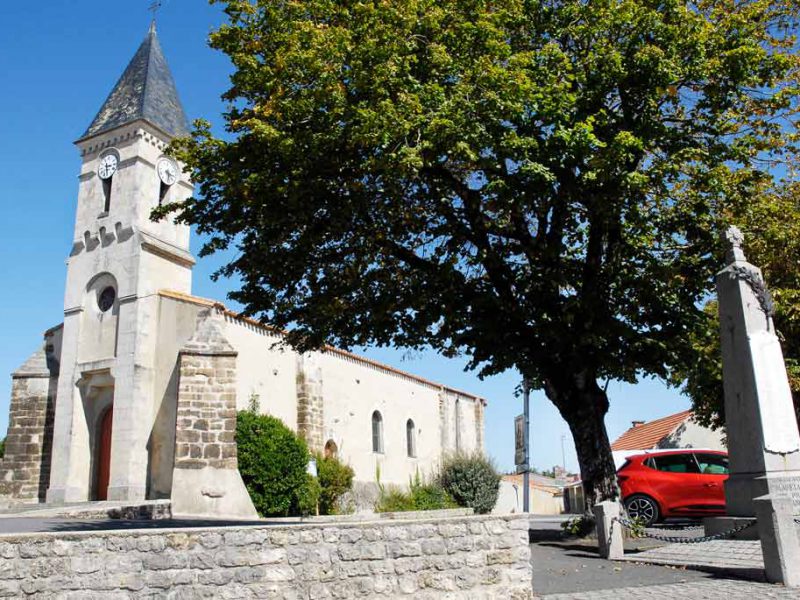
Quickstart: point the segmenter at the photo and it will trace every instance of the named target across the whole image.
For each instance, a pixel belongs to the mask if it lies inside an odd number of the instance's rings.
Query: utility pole
[[[524,419],[524,455],[525,459],[524,464],[523,483],[524,487],[523,492],[523,512],[530,513],[530,442],[529,438],[530,418],[530,387],[527,380],[523,380]]]
[[[566,474],[565,459],[565,451],[564,447],[565,439],[565,434],[562,434],[561,437],[562,462],[562,467],[564,474],[565,476]]]

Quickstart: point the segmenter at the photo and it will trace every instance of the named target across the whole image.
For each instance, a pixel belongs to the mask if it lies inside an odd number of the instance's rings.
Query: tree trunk
[[[601,501],[618,499],[619,493],[614,462],[604,420],[609,404],[606,392],[599,387],[594,379],[579,373],[571,378],[562,378],[545,381],[545,393],[556,406],[570,428],[575,446],[582,478],[586,503],[585,512],[591,514],[593,505]]]

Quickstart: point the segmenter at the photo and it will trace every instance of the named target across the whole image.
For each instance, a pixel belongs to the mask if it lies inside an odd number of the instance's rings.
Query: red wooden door
[[[98,445],[97,482],[96,491],[97,500],[107,500],[107,496],[110,472],[113,410],[113,405],[104,414],[101,420],[100,427]]]

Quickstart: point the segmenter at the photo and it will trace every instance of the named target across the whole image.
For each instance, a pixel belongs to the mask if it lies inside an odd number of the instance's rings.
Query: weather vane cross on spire
[[[159,9],[161,8],[162,4],[162,0],[155,0],[150,4],[149,11],[152,12],[153,17],[153,21],[157,20],[156,19],[156,15]]]

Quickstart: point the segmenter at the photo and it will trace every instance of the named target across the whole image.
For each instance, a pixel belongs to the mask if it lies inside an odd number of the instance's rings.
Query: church
[[[179,164],[164,153],[171,139],[188,134],[187,120],[153,25],[97,115],[76,144],[81,157],[73,242],[68,258],[63,322],[45,332],[40,348],[13,375],[5,458],[0,461],[0,502],[62,504],[105,500],[129,503],[170,498],[174,515],[252,517],[256,515],[238,471],[235,438],[236,411],[252,407],[277,417],[304,438],[312,451],[335,455],[353,467],[357,483],[373,484],[379,471],[381,483],[407,484],[411,476],[433,472],[445,452],[484,450],[484,399],[333,347],[302,355],[280,344],[283,332],[231,312],[222,303],[193,296],[189,227],[169,220],[150,221],[151,211],[160,204],[190,198],[194,188]]]

